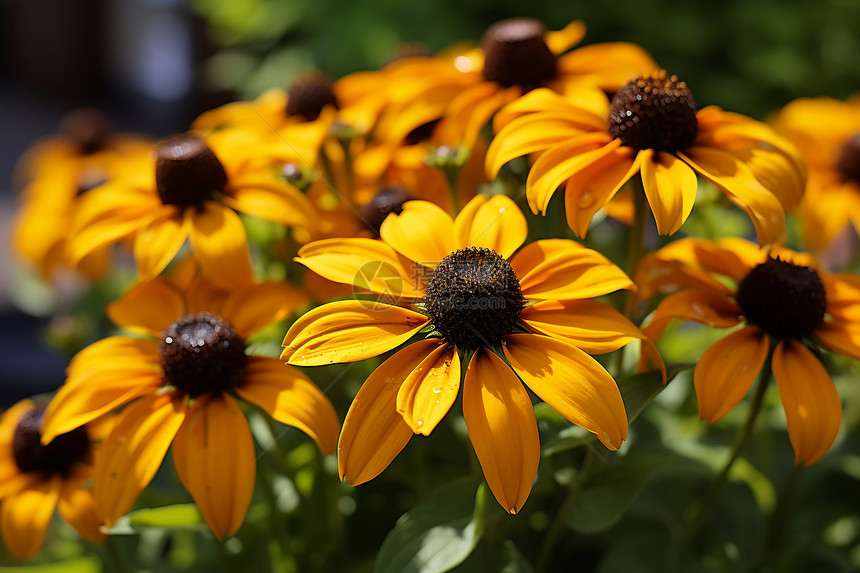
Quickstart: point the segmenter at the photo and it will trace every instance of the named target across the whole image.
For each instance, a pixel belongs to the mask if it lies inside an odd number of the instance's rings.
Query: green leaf
[[[202,517],[194,503],[172,505],[155,508],[137,510],[119,519],[115,525],[107,530],[107,534],[131,534],[147,528],[161,528],[177,530],[196,530],[204,528]]]
[[[619,521],[623,514],[643,489],[649,472],[667,463],[672,457],[667,454],[650,454],[636,453],[617,458],[616,463],[591,471],[578,492],[572,499],[565,516],[566,523],[575,530],[582,533],[594,533],[606,530]]]
[[[28,566],[4,567],[0,567],[0,572],[33,573],[101,573],[102,567],[100,560],[93,557],[80,557],[56,563],[43,564]]]
[[[465,560],[475,548],[483,533],[485,496],[479,490],[476,498],[477,485],[474,479],[467,478],[444,485],[429,499],[402,516],[383,541],[374,569],[374,573],[442,573],[450,570]]]
[[[629,423],[633,421],[644,409],[652,399],[658,395],[678,374],[694,366],[692,362],[667,366],[667,379],[664,385],[660,371],[649,371],[634,375],[621,380],[619,386],[626,409]]]

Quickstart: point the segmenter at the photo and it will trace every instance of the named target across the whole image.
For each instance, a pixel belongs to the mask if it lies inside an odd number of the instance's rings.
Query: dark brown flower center
[[[86,431],[83,426],[58,436],[47,445],[41,445],[41,429],[44,416],[44,407],[37,407],[23,415],[20,419],[14,433],[12,445],[12,451],[14,460],[21,472],[42,472],[52,474],[67,474],[75,464],[82,461],[90,453],[90,441]]]
[[[812,334],[822,321],[826,311],[826,297],[824,287],[817,272],[809,267],[801,266],[775,258],[771,258],[752,269],[739,285],[737,295],[737,302],[746,317],[748,323],[758,326],[777,339],[801,339]]]
[[[436,127],[440,120],[436,119],[418,126],[408,133],[403,142],[404,145],[415,145],[428,140],[432,137]]]
[[[519,85],[528,91],[556,78],[557,72],[556,57],[549,49],[543,38],[545,26],[537,20],[525,18],[515,18],[498,22],[487,29],[482,39],[482,46],[485,56],[483,75],[486,80],[496,82],[506,87]]]
[[[396,185],[392,185],[384,188],[379,191],[368,204],[363,207],[360,212],[363,221],[378,237],[381,225],[387,216],[392,213],[398,214],[402,213],[404,203],[414,199],[407,189]]]
[[[853,181],[860,185],[860,131],[849,138],[843,145],[840,151],[837,167],[845,181]]]
[[[518,278],[509,262],[494,251],[486,248],[469,247],[457,251],[443,258],[428,280],[425,299],[426,309],[436,329],[449,341],[460,349],[473,349],[500,345],[504,337],[513,331],[524,303]]]
[[[170,138],[158,145],[156,152],[156,181],[158,194],[164,204],[172,204],[187,207],[201,204],[222,190],[227,182],[227,176],[222,164],[208,145],[198,136],[191,134],[182,134]]]
[[[286,112],[286,116],[300,116],[306,121],[316,120],[324,107],[330,105],[338,109],[338,102],[336,98],[331,80],[324,73],[313,73],[296,80],[289,88]]]
[[[59,131],[74,141],[81,153],[85,155],[94,153],[104,148],[108,138],[112,132],[111,122],[98,110],[91,108],[81,108],[70,113],[64,117],[59,126]]]
[[[670,152],[684,149],[690,146],[696,138],[698,127],[696,115],[697,107],[689,88],[675,76],[667,76],[664,71],[654,76],[642,76],[632,80],[612,97],[609,121],[609,131],[612,136],[620,139],[623,144],[640,150],[647,149]]]
[[[170,325],[162,335],[162,341],[159,350],[165,383],[176,387],[193,397],[209,392],[220,393],[231,389],[240,381],[247,361],[244,342],[230,323],[207,312],[186,315]]]

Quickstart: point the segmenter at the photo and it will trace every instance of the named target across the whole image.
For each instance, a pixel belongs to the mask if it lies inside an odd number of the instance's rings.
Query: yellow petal
[[[423,315],[400,307],[365,301],[350,300],[325,304],[310,311],[296,321],[285,336],[281,358],[294,365],[310,366],[342,362],[351,362],[373,357],[399,346],[424,327],[429,319]]]
[[[463,394],[463,412],[470,438],[489,486],[500,505],[511,514],[515,514],[521,510],[529,495],[536,475],[540,457],[540,446],[537,425],[531,400],[517,377],[503,361],[490,351],[482,347],[476,351],[466,371]]]
[[[242,524],[253,495],[256,471],[256,458],[253,439],[246,419],[236,401],[227,394],[202,396],[190,408],[184,423],[176,435],[173,454],[176,469],[181,481],[192,496],[203,517],[216,537],[220,540],[235,533]]]
[[[641,166],[641,175],[645,193],[649,204],[654,215],[659,235],[672,235],[678,230],[690,214],[695,201],[698,183],[695,172],[686,164],[669,153],[645,150]]]
[[[604,94],[602,98],[593,97],[595,89],[589,89],[587,98],[567,96],[548,88],[538,88],[518,98],[498,112],[493,119],[494,130],[497,135],[493,142],[502,135],[501,131],[514,121],[527,115],[531,116],[529,120],[525,120],[517,127],[505,132],[505,136],[509,137],[516,133],[525,138],[513,146],[507,146],[501,141],[497,153],[503,148],[510,150],[512,154],[500,153],[508,159],[501,160],[498,155],[493,161],[487,161],[487,166],[497,165],[495,172],[506,162],[513,158],[545,148],[550,145],[542,145],[521,153],[513,151],[522,144],[522,150],[529,146],[523,142],[531,140],[520,129],[531,131],[536,143],[540,138],[541,127],[555,132],[554,125],[565,126],[569,129],[564,137],[573,140],[575,135],[602,127],[609,115],[610,101]],[[562,138],[550,135],[547,143],[559,143]],[[532,121],[540,121],[532,130],[530,126]],[[544,118],[551,118],[552,122],[543,122]],[[583,86],[582,81],[573,83]],[[562,132],[556,132],[559,137]]]
[[[860,321],[860,277],[846,274],[834,274],[821,276],[826,292],[827,313],[836,319],[842,321]]]
[[[195,256],[199,263],[204,274],[220,285],[227,287],[247,285],[253,279],[247,238],[244,226],[238,215],[230,209],[208,200],[202,207],[187,210],[187,214],[191,217],[190,232],[190,239]]]
[[[493,250],[504,258],[508,258],[525,242],[528,232],[526,220],[514,201],[503,195],[496,195],[489,198],[483,195],[478,195],[468,203],[457,217],[454,224],[454,235],[457,241],[457,247],[462,248],[471,246],[488,248]]]
[[[616,350],[635,340],[644,338],[644,334],[627,318],[605,303],[588,300],[558,301],[553,300],[541,302],[525,307],[520,314],[520,319],[532,330],[564,341],[590,354],[602,354]]]
[[[505,354],[513,369],[535,394],[569,421],[595,434],[604,445],[611,450],[617,450],[626,438],[628,429],[626,412],[617,383],[596,360],[581,350],[564,342],[547,337],[530,334],[519,334],[506,337]]]
[[[594,44],[573,50],[558,59],[559,75],[586,75],[602,89],[611,93],[617,91],[625,85],[633,76],[650,74],[659,70],[658,66],[647,52],[638,45],[625,42],[609,42]]]
[[[13,555],[20,559],[28,558],[36,554],[41,546],[48,526],[57,504],[60,489],[61,477],[57,475],[49,479],[40,480],[14,496],[4,499],[0,508],[0,523],[4,540],[7,547]]]
[[[747,393],[755,380],[767,356],[769,343],[768,337],[760,328],[749,326],[726,336],[712,345],[704,352],[696,366],[694,373],[694,382],[699,408],[699,418],[707,420],[712,423],[719,419],[736,406]]]
[[[800,342],[785,339],[776,347],[773,357],[773,373],[785,412],[789,436],[795,453],[796,464],[810,465],[826,454],[835,440],[841,424],[842,408],[839,396],[829,375],[816,356]]]
[[[338,464],[340,479],[347,479],[351,485],[359,485],[372,479],[381,473],[402,450],[413,435],[413,431],[396,409],[397,396],[402,383],[439,344],[438,340],[422,340],[409,345],[381,364],[368,378],[360,388],[346,415],[338,445]]]
[[[99,531],[104,522],[99,517],[93,492],[89,489],[85,489],[83,483],[74,483],[67,480],[63,484],[58,503],[58,510],[65,521],[74,527],[81,536],[91,543],[99,543],[104,540],[105,535]]]
[[[832,319],[823,322],[815,329],[814,338],[824,346],[838,353],[856,360],[860,360],[860,324],[855,321],[833,320]]]
[[[619,145],[619,140],[614,140],[612,145],[607,145],[608,152],[591,158],[587,164],[582,165],[576,175],[569,178],[565,185],[565,208],[568,224],[581,238],[586,235],[592,219],[599,210],[604,209],[627,182],[639,171],[643,155],[628,147]]]
[[[243,399],[261,407],[275,420],[302,430],[314,440],[325,455],[334,452],[340,427],[333,407],[328,399],[313,382],[296,369],[284,364],[279,359],[251,356],[246,364],[243,380],[234,390]]]
[[[185,408],[182,402],[182,397],[175,393],[168,393],[143,397],[123,411],[117,424],[95,455],[95,496],[99,513],[110,526],[131,508],[139,495],[155,475],[173,439],[186,416]]]
[[[403,211],[399,214],[390,214],[380,226],[380,235],[385,242],[406,258],[426,267],[434,268],[446,256],[455,250],[453,221],[444,210],[432,203],[421,201],[409,201],[403,205]]]
[[[116,324],[132,331],[159,338],[162,332],[173,322],[187,313],[184,297],[174,286],[160,278],[141,282],[135,285],[119,299],[108,305],[107,310],[108,317]]]
[[[765,245],[782,242],[785,234],[785,209],[775,195],[761,184],[739,158],[729,152],[705,147],[690,147],[685,154],[678,152],[678,156],[704,177],[722,189],[730,199],[746,211],[755,226],[759,243]]]
[[[231,181],[228,192],[223,198],[224,204],[240,212],[252,215],[287,226],[297,226],[307,228],[312,225],[315,217],[313,207],[307,197],[291,186],[274,182],[246,180]]]
[[[557,55],[566,51],[584,39],[586,28],[584,22],[576,20],[571,22],[561,30],[553,31],[549,31],[544,34],[544,40],[552,53]]]
[[[526,299],[537,300],[566,300],[590,298],[603,295],[621,289],[632,289],[634,285],[627,275],[604,256],[573,241],[562,239],[550,239],[536,241],[526,246],[511,259],[511,265],[519,278],[523,295]]]
[[[183,245],[189,233],[188,219],[179,214],[169,217],[157,218],[138,231],[135,237],[134,249],[139,275],[142,281],[152,279],[162,272],[173,259]]]
[[[423,297],[423,292],[417,285],[423,284],[424,268],[407,261],[383,241],[364,238],[338,238],[316,241],[302,247],[299,251],[296,261],[329,280],[343,284],[354,285],[360,289],[387,296],[417,298]]]
[[[232,289],[218,310],[218,314],[229,321],[243,338],[247,338],[269,325],[282,321],[296,310],[310,302],[309,296],[303,291],[284,281],[267,281],[255,284],[246,289]]]
[[[459,391],[461,370],[459,356],[454,347],[443,340],[435,339],[437,347],[431,351],[421,363],[406,377],[399,390],[396,403],[398,411],[416,434],[429,435],[449,410],[455,401]]]
[[[673,320],[698,322],[716,328],[728,328],[741,323],[743,312],[738,306],[725,296],[707,291],[693,289],[689,289],[669,295],[661,302],[643,329],[649,338],[656,340],[660,338],[668,325]]]

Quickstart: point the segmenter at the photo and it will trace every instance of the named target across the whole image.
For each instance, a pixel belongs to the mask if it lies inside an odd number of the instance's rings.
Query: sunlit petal
[[[403,206],[403,211],[399,214],[390,214],[380,226],[380,235],[384,241],[402,255],[421,265],[433,268],[446,256],[455,250],[453,220],[444,210],[432,203],[424,201],[408,201]]]
[[[404,380],[398,393],[396,402],[397,410],[416,434],[429,435],[455,402],[459,391],[461,370],[459,356],[455,348],[443,340],[437,339],[438,347],[432,350],[427,356]]]
[[[201,207],[187,211],[190,215],[190,239],[192,248],[204,274],[220,285],[227,287],[246,285],[253,280],[247,235],[240,217],[230,209],[208,200]]]
[[[648,337],[655,340],[660,338],[668,325],[672,320],[689,321],[701,323],[717,328],[728,328],[741,323],[743,313],[741,309],[727,297],[704,290],[688,289],[670,295],[663,299],[642,329]]]
[[[468,203],[457,217],[454,226],[454,232],[459,248],[472,246],[492,249],[504,258],[508,258],[525,242],[528,232],[526,219],[514,201],[503,195],[488,196],[478,195]]]
[[[698,183],[695,172],[685,163],[668,153],[648,150],[649,154],[644,157],[641,166],[641,175],[645,193],[656,222],[658,233],[662,235],[673,235],[686,220],[692,210],[695,201]]]
[[[0,506],[0,524],[4,540],[9,551],[20,559],[31,557],[39,551],[46,531],[57,504],[60,490],[61,476],[57,475],[51,478],[41,480],[14,496],[5,498]]]

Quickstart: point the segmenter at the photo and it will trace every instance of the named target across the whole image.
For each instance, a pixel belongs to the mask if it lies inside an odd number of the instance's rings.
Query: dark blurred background
[[[625,40],[645,46],[667,70],[688,82],[700,106],[714,104],[762,119],[795,97],[825,95],[842,98],[860,90],[860,3],[856,0],[821,0],[817,2],[789,2],[774,0],[727,0],[717,3],[678,3],[667,0],[616,0],[610,3],[544,0],[438,0],[434,2],[303,0],[0,0],[0,231],[8,246],[9,224],[17,205],[11,175],[18,156],[39,138],[55,133],[62,116],[80,106],[97,106],[107,113],[119,130],[136,131],[159,137],[185,130],[197,114],[232,99],[254,97],[267,87],[287,84],[292,76],[316,67],[337,78],[353,71],[378,68],[402,42],[423,42],[435,51],[463,41],[477,42],[487,25],[513,15],[537,17],[554,30],[577,18],[589,26],[584,43]],[[62,382],[67,357],[57,355],[40,342],[46,318],[30,307],[26,313],[16,306],[13,286],[17,272],[5,247],[0,254],[0,408],[23,396],[51,390]]]

